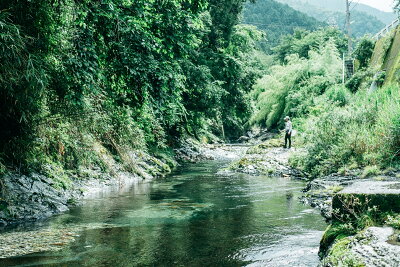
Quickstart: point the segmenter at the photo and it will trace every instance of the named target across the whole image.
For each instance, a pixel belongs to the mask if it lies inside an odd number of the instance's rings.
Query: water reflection
[[[84,205],[51,220],[46,227],[54,229],[70,228],[80,233],[76,240],[60,251],[37,253],[22,257],[0,260],[0,266],[244,266],[316,266],[318,262],[317,252],[319,240],[325,227],[323,220],[317,212],[299,203],[298,198],[304,183],[283,178],[259,177],[244,175],[232,175],[228,176],[216,175],[217,171],[225,162],[208,162],[200,164],[186,166],[174,175],[167,178],[150,183],[135,185],[130,191],[87,201]]]

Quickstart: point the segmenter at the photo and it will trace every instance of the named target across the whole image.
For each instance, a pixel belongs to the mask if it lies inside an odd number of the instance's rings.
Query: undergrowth
[[[400,86],[388,86],[372,93],[365,91],[359,92],[352,97],[348,105],[342,106],[334,106],[326,110],[317,116],[312,116],[305,122],[306,126],[304,135],[307,151],[302,157],[291,161],[293,165],[302,169],[313,176],[324,175],[335,172],[342,168],[356,163],[360,167],[372,166],[365,169],[364,176],[379,174],[379,168],[397,167],[399,161],[400,143]]]

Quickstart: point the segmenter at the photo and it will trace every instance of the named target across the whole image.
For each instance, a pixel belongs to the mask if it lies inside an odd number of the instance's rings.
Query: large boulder
[[[52,180],[42,175],[34,174],[30,176],[13,174],[9,174],[2,177],[2,180],[0,194],[0,224],[12,223],[22,221],[31,221],[43,218],[68,210],[67,204],[73,196],[73,192],[60,188],[56,188]]]

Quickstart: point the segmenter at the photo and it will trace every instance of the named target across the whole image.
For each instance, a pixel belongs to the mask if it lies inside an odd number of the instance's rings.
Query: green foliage
[[[341,83],[342,64],[339,51],[344,48],[345,40],[341,34],[331,29],[323,29],[312,33],[300,31],[289,37],[276,48],[277,57],[281,59],[283,65],[274,65],[266,75],[257,82],[252,93],[252,97],[255,101],[255,111],[250,120],[250,125],[258,124],[270,128],[281,127],[283,123],[282,118],[287,115],[293,117],[295,128],[301,132],[299,143],[306,145],[306,150],[290,159],[290,164],[300,169],[314,177],[344,170],[353,165],[360,167],[369,166],[376,166],[380,168],[394,167],[398,165],[400,148],[399,137],[399,128],[400,102],[398,86],[386,87],[371,93],[369,89],[374,73],[371,68],[363,69],[355,74],[347,83],[345,88]],[[357,56],[363,66],[367,64],[374,44],[367,40],[362,40],[358,46]],[[384,74],[374,77],[378,85],[382,85],[385,78]]]
[[[381,172],[378,166],[374,165],[372,166],[366,166],[363,171],[362,176],[362,177],[366,178],[371,176],[375,176],[381,173]]]
[[[8,126],[0,128],[0,160],[9,170],[20,166],[25,171],[44,171],[45,166],[58,166],[49,170],[61,169],[65,171],[98,166],[105,171],[107,165],[96,147],[102,146],[118,160],[123,160],[129,150],[162,150],[177,143],[175,139],[185,135],[196,136],[210,129],[221,136],[220,128],[211,125],[223,125],[228,138],[242,134],[251,109],[247,95],[259,74],[260,62],[254,59],[255,45],[262,34],[253,27],[238,24],[244,1],[188,0],[147,1],[143,0],[61,1],[18,0],[0,2],[0,124]]]
[[[400,215],[398,214],[394,215],[389,215],[386,221],[386,224],[396,229],[400,229]]]
[[[331,27],[326,28],[311,32],[303,30],[296,30],[294,34],[285,36],[281,41],[274,49],[275,54],[279,60],[283,63],[287,63],[287,56],[293,54],[297,54],[301,58],[309,58],[309,52],[317,49],[325,45],[329,40],[333,40],[335,44],[336,48],[339,52],[340,55],[345,51],[346,47],[346,41],[342,33],[335,28]]]
[[[329,266],[338,266],[359,267],[364,267],[366,266],[359,257],[356,257],[350,250],[351,240],[352,242],[351,238],[344,238],[334,243],[332,247],[328,256],[324,260],[324,265]]]
[[[328,100],[329,101],[339,106],[344,106],[348,104],[350,102],[351,96],[350,92],[348,91],[346,87],[339,85],[335,85],[337,86],[333,86],[326,91],[325,95]]]
[[[398,156],[400,149],[400,124],[399,120],[400,112],[400,88],[397,86],[390,86],[379,90],[371,94],[365,92],[360,92],[353,98],[349,104],[343,107],[335,107],[327,110],[317,117],[312,117],[308,118],[306,135],[307,151],[304,160],[299,163],[304,170],[308,172],[313,176],[328,174],[336,171],[352,162],[356,162],[360,166],[376,166],[383,168],[397,165],[399,160]]]
[[[365,68],[369,66],[369,62],[372,56],[374,49],[375,45],[375,41],[372,40],[367,37],[364,37],[359,41],[355,50],[354,53],[355,58],[358,60],[360,64],[360,68]]]
[[[326,229],[322,238],[320,242],[320,253],[325,254],[328,249],[335,240],[340,240],[349,236],[356,234],[357,230],[349,223],[344,224],[340,223],[333,223],[335,224],[330,224],[327,229]]]
[[[348,88],[353,94],[364,87],[370,86],[372,80],[375,73],[370,69],[361,69],[363,70],[358,70],[350,79],[346,81],[346,88]],[[367,86],[363,86],[364,83]]]
[[[272,52],[272,48],[278,44],[282,36],[294,33],[296,29],[311,30],[315,30],[319,27],[325,25],[316,20],[287,6],[272,0],[259,0],[254,3],[250,3],[246,4],[243,14],[244,22],[255,26],[266,33],[266,39],[260,41],[259,45],[262,50],[268,53]]]
[[[286,57],[287,64],[272,67],[269,74],[260,79],[254,87],[252,94],[256,102],[256,110],[250,121],[250,125],[257,124],[263,125],[271,128],[281,124],[284,116],[288,116],[299,118],[317,112],[319,104],[318,97],[325,93],[327,89],[334,85],[340,80],[341,72],[341,65],[339,56],[334,39],[327,39],[325,42],[321,43],[319,47],[309,51],[307,58],[300,58],[298,52]],[[343,88],[334,88],[329,91],[332,102],[336,102],[341,105],[347,102],[349,97],[347,91]],[[320,30],[322,31],[314,35],[321,36],[325,33],[330,36],[331,31]]]

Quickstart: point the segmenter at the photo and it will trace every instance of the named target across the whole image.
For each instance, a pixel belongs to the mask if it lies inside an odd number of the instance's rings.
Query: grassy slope
[[[377,41],[371,61],[370,65],[373,69],[378,70],[384,70],[386,73],[385,85],[396,83],[400,81],[399,77],[400,73],[400,26],[396,29],[392,30],[392,32],[383,38]]]

